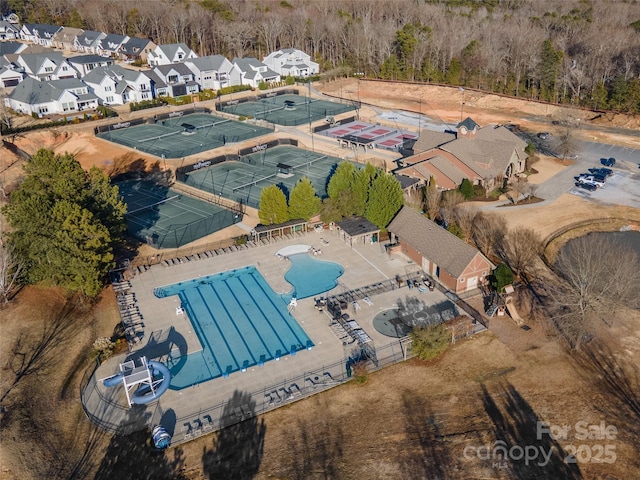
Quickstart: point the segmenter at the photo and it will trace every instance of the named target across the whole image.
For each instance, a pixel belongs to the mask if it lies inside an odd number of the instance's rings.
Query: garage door
[[[477,288],[478,282],[478,278],[479,277],[475,276],[467,279],[467,290],[471,290]]]

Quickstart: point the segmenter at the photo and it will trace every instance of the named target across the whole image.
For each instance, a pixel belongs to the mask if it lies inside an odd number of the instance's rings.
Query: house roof
[[[19,33],[19,28],[15,25],[6,20],[2,19],[4,20],[0,20],[0,31],[11,31],[15,33]]]
[[[105,62],[109,64],[113,64],[114,62],[112,58],[98,55],[90,54],[85,55],[81,55],[67,58],[67,62],[74,64],[82,64],[99,63],[103,63]]]
[[[13,92],[8,96],[13,100],[32,105],[40,104],[59,99],[64,92],[66,88],[75,88],[71,82],[79,82],[79,86],[85,86],[80,80],[74,79],[51,81],[41,81],[36,80],[31,77],[27,77],[13,89]]]
[[[403,190],[405,190],[410,187],[419,183],[420,183],[420,180],[415,178],[400,174],[393,175],[399,182]]]
[[[18,42],[9,41],[5,42],[0,42],[0,56],[7,54],[11,54],[18,53],[21,49],[25,47],[25,44]]]
[[[442,150],[450,152],[481,177],[494,176],[504,172],[511,160],[514,150],[521,152],[523,157],[526,143],[504,127],[487,126],[479,129],[474,137],[468,138],[462,137],[441,146]]]
[[[183,63],[176,63],[174,64],[162,65],[154,67],[154,71],[155,70],[159,71],[165,78],[167,74],[173,70],[180,75],[193,75],[193,72]]]
[[[410,207],[404,206],[389,225],[387,229],[403,241],[410,245],[423,255],[455,278],[459,278],[467,267],[477,255],[482,255],[479,251]]]
[[[58,66],[65,61],[62,53],[50,50],[45,53],[34,53],[30,54],[22,53],[19,56],[32,74],[37,74],[42,65],[47,59],[52,61],[56,66]]]
[[[100,42],[102,49],[110,51],[116,51],[120,46],[127,38],[127,36],[116,34],[107,34],[104,38],[100,39]]]
[[[69,27],[61,27],[63,28],[54,34],[54,40],[58,41],[67,42],[72,41],[76,37],[81,34],[82,34],[83,30],[79,28]]]
[[[453,181],[456,185],[460,185],[465,178],[467,178],[464,173],[448,160],[440,155],[436,155],[427,161],[427,163],[432,164],[437,170],[441,172],[447,177]]]
[[[106,66],[98,67],[92,70],[84,77],[84,81],[90,83],[99,84],[105,76],[112,78],[117,84],[137,81],[140,75],[146,75],[149,71],[142,71],[130,70],[117,65]]]
[[[455,139],[456,137],[455,133],[451,132],[442,132],[427,130],[421,130],[419,137],[413,145],[413,151],[415,154],[438,147]]]
[[[192,64],[196,67],[201,71],[220,71],[221,67],[228,61],[224,56],[218,54],[218,55],[205,56],[191,59],[187,61]]]
[[[85,30],[83,33],[77,36],[77,40],[79,44],[88,47],[97,41],[97,40],[106,35],[102,32],[87,30]]]
[[[52,38],[55,34],[64,27],[54,25],[44,24],[37,24],[27,23],[23,25],[31,32],[31,34],[40,38]]]
[[[337,223],[338,227],[347,233],[349,236],[354,237],[367,234],[379,232],[380,228],[368,220],[362,217],[352,217],[343,220]]]
[[[236,57],[231,61],[239,67],[241,71],[253,70],[251,67],[257,68],[266,67],[264,63],[259,61],[256,57],[248,57],[240,58]]]
[[[188,55],[192,50],[184,43],[175,43],[173,44],[166,44],[158,45],[157,48],[161,50],[167,58],[171,60],[174,58],[179,49],[181,49]]]
[[[476,128],[480,128],[478,124],[469,117],[467,117],[467,118],[456,125],[456,128],[460,128],[464,126],[467,130],[471,131],[475,129]]]
[[[122,44],[120,48],[121,52],[128,55],[138,55],[143,52],[145,48],[151,41],[145,38],[132,37],[126,42]]]

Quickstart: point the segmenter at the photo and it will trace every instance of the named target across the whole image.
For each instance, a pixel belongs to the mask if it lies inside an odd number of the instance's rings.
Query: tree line
[[[252,1],[196,0],[103,0],[2,0],[3,11],[16,11],[24,21],[56,24],[149,38],[158,44],[184,42],[201,55],[222,54],[229,58],[251,56],[261,57],[280,48],[300,48],[319,62],[324,72],[361,73],[373,78],[444,83],[464,87],[471,87],[529,99],[585,106],[598,110],[607,109],[631,113],[640,112],[640,3],[609,0],[569,0],[561,2],[478,0],[313,0]]]

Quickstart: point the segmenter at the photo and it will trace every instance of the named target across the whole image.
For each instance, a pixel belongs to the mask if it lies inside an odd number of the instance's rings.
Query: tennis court
[[[158,248],[177,248],[234,224],[242,219],[235,212],[216,205],[181,194],[165,186],[158,185],[148,181],[136,180],[128,180],[117,184],[122,198],[127,205],[127,211],[125,218],[129,234],[148,244]]]
[[[289,126],[295,126],[322,120],[329,116],[333,116],[355,110],[355,106],[306,97],[293,94],[276,95],[245,102],[227,102],[222,105],[222,111],[240,116],[262,119],[275,124]]]
[[[365,122],[357,121],[356,121],[330,128],[320,132],[320,134],[339,139],[344,146],[355,145],[370,146],[374,145],[378,148],[396,151],[403,147],[407,140],[416,140],[419,135],[415,132],[408,131],[380,125],[373,125]]]
[[[303,177],[308,177],[315,189],[316,194],[322,198],[326,197],[326,186],[328,178],[341,159],[334,157],[289,146],[277,146],[270,148],[265,148],[248,155],[240,156],[240,161],[227,161],[205,168],[199,168],[185,174],[184,182],[197,188],[255,208],[259,206],[260,194],[263,188],[273,184],[279,185],[287,196],[295,184]]]
[[[202,113],[197,113],[186,115],[177,115],[183,112],[174,112],[172,117],[162,120],[148,119],[146,123],[135,125],[130,122],[122,122],[112,125],[96,134],[100,138],[124,145],[131,148],[164,158],[179,158],[224,146],[229,143],[235,143],[271,133],[272,129]]]

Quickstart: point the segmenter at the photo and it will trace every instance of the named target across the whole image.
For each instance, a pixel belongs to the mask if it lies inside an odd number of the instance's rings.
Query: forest
[[[184,42],[201,55],[221,54],[229,58],[251,56],[260,58],[279,48],[299,48],[314,57],[325,74],[339,76],[358,74],[373,78],[439,83],[479,89],[536,100],[632,113],[640,112],[640,3],[631,0],[418,0],[46,0],[0,0],[4,13],[15,11],[24,22],[48,23],[150,38],[157,44]]]

